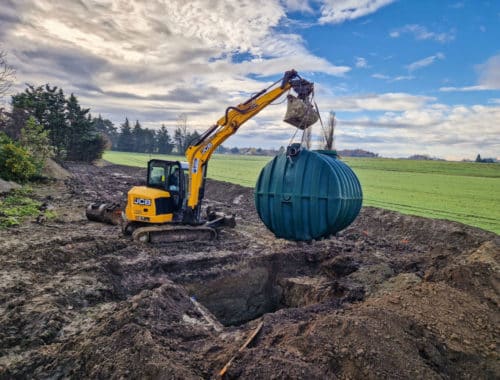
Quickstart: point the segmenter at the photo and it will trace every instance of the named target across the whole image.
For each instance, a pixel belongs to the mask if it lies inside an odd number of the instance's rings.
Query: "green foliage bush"
[[[12,227],[20,224],[23,218],[40,214],[40,202],[32,199],[32,193],[31,189],[23,188],[23,189],[12,191],[6,196],[0,199],[0,228]]]
[[[68,160],[91,162],[102,157],[104,151],[107,143],[106,139],[100,134],[95,134],[82,137],[79,141],[73,144],[71,150],[68,154]]]
[[[37,173],[37,169],[32,157],[28,151],[17,145],[4,135],[0,135],[0,178],[7,180],[10,180],[18,182],[26,182]]]
[[[54,157],[53,149],[50,144],[49,134],[42,125],[38,123],[34,117],[30,116],[25,126],[21,131],[21,135],[19,141],[24,149],[30,153],[38,174],[40,174],[45,164],[47,158]]]
[[[6,133],[1,132],[0,133],[0,146],[9,143],[13,141],[5,134]]]

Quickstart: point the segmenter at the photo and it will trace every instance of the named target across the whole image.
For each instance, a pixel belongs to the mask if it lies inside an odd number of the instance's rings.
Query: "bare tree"
[[[303,131],[301,142],[301,145],[307,149],[310,149],[311,147],[312,133],[312,126],[311,126],[307,128]]]
[[[325,149],[328,150],[333,150],[334,148],[334,134],[336,122],[335,115],[336,117],[335,112],[330,112],[329,116],[325,133]]]
[[[181,131],[183,136],[187,136],[188,118],[187,114],[183,113],[182,113],[178,115],[177,122],[178,127]]]
[[[183,113],[178,115],[177,122],[177,127],[174,133],[174,138],[175,144],[177,148],[177,153],[182,155],[187,148],[187,142],[188,134],[187,130],[188,124],[188,119],[187,114]]]
[[[6,58],[6,52],[0,49],[0,100],[6,94],[12,85],[15,75],[15,70],[7,63]]]

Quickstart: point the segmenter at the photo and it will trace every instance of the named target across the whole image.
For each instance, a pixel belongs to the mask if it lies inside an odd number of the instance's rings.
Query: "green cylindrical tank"
[[[262,221],[277,237],[297,241],[309,241],[315,239],[325,238],[349,226],[356,218],[361,208],[362,202],[362,192],[360,182],[354,173],[345,163],[338,159],[337,154],[333,151],[311,151],[301,148],[299,144],[294,144],[288,147],[287,152],[277,156],[262,169],[255,188],[255,203],[257,211]]]

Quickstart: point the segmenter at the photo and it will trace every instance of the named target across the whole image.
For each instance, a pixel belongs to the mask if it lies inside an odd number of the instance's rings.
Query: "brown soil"
[[[210,181],[207,186],[206,203],[237,216],[237,228],[223,231],[218,241],[153,247],[133,242],[122,236],[118,227],[86,221],[85,204],[95,201],[124,202],[127,190],[145,177],[145,170],[110,165],[101,167],[73,164],[67,166],[73,177],[37,189],[37,197],[58,214],[55,220],[28,221],[20,227],[0,231],[0,378],[214,378],[262,320],[264,326],[249,346],[236,356],[225,378],[266,378],[335,379],[396,378],[494,379],[500,377],[499,350],[500,236],[454,222],[413,217],[366,206],[354,224],[336,237],[304,245],[277,239],[260,223],[254,208],[252,190],[235,185]]]

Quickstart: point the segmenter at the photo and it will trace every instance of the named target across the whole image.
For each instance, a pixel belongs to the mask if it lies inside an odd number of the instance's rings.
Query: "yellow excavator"
[[[304,129],[315,123],[320,115],[312,103],[314,84],[302,78],[294,69],[286,72],[282,78],[235,107],[231,106],[227,108],[224,115],[187,148],[185,153],[188,163],[153,159],[148,162],[147,179],[146,186],[135,186],[128,192],[126,209],[122,212],[116,205],[94,204],[87,206],[86,216],[91,220],[117,224],[117,215],[121,214],[122,219],[121,223],[124,234],[132,236],[135,241],[158,243],[215,239],[219,228],[225,226],[234,227],[234,216],[230,217],[208,210],[206,218],[202,217],[201,208],[204,195],[208,161],[213,153],[227,138],[236,133],[240,126],[284,94],[293,90],[297,95],[288,94],[288,108],[284,120],[300,129]]]

